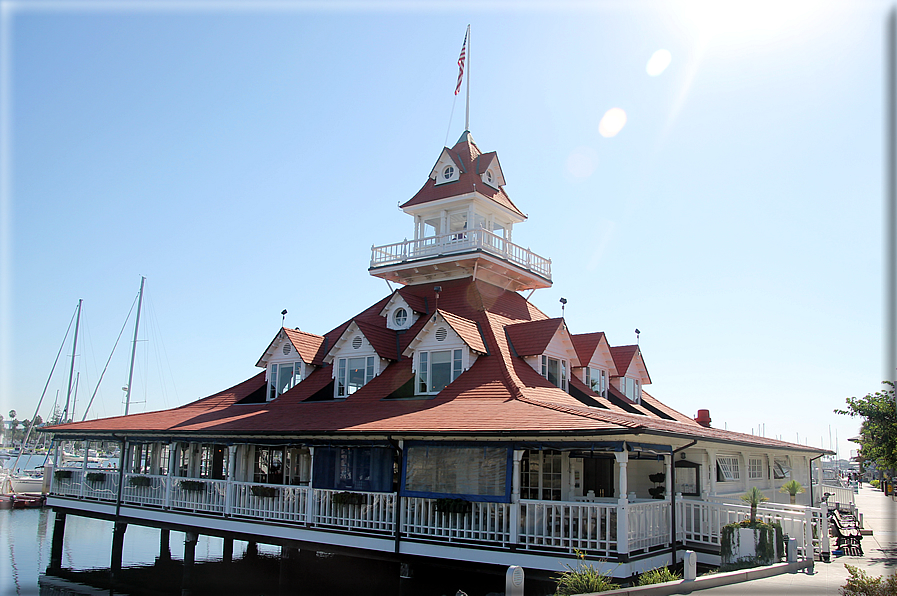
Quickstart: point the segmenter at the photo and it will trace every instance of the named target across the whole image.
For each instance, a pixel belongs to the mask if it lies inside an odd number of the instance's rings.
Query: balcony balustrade
[[[540,256],[527,249],[515,244],[498,235],[484,229],[476,229],[462,232],[422,238],[386,245],[372,247],[371,268],[389,266],[438,256],[469,252],[477,250],[499,257],[524,269],[533,272],[550,281],[551,277],[551,260]]]

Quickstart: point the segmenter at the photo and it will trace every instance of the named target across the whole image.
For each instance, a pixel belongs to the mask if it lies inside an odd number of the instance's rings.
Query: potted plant
[[[332,496],[332,502],[336,505],[362,505],[364,502],[364,495],[359,493],[344,491],[342,492],[334,493]]]
[[[783,536],[780,524],[770,524],[757,520],[757,509],[759,504],[769,500],[757,487],[753,487],[740,498],[751,506],[749,519],[724,526],[721,530],[721,570],[739,569],[771,564],[781,557],[783,550]]]
[[[472,510],[472,503],[464,499],[450,498],[441,498],[436,500],[435,505],[436,512],[443,513],[455,513],[464,515],[469,514]]]
[[[804,492],[802,485],[798,481],[794,480],[790,480],[782,485],[779,490],[779,492],[786,493],[790,494],[790,504],[795,506],[796,502],[796,495]]]
[[[57,480],[68,479],[72,477],[72,470],[59,469],[54,471],[54,476]]]
[[[655,499],[663,499],[665,494],[665,486],[662,484],[665,480],[665,473],[661,472],[659,473],[649,474],[649,480],[656,485],[648,490],[649,494]]]
[[[104,481],[106,475],[104,473],[96,472],[88,472],[86,475],[86,481],[93,483],[99,483]]]
[[[129,485],[136,487],[146,487],[151,485],[151,479],[147,476],[139,475],[129,477]]]
[[[268,498],[274,498],[277,494],[277,488],[268,486],[251,486],[250,490],[253,495],[257,497]]]
[[[179,486],[182,490],[192,492],[199,492],[203,491],[205,487],[205,483],[200,481],[194,480],[182,480],[179,482]]]

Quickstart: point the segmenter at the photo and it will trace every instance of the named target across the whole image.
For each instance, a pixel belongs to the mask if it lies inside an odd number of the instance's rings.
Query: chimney
[[[699,409],[695,421],[702,426],[707,428],[711,427],[711,419],[710,414],[708,409]]]

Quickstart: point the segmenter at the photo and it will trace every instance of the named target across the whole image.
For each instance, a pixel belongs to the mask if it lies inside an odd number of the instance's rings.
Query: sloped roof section
[[[519,356],[532,356],[542,354],[554,336],[564,323],[563,318],[553,318],[536,321],[513,324],[505,327],[505,331],[515,353]]]
[[[473,321],[453,314],[447,311],[441,309],[437,311],[442,317],[462,339],[470,348],[481,354],[487,354],[487,349],[477,323]]]
[[[458,160],[461,172],[457,182],[437,185],[433,178],[428,178],[419,191],[408,201],[400,206],[402,209],[438,200],[470,193],[475,191],[514,213],[525,220],[526,216],[517,208],[502,188],[497,189],[483,183],[476,170],[475,161],[482,153],[474,142],[469,132],[465,132],[453,148],[447,149],[453,158]]]
[[[578,357],[582,366],[587,366],[599,344],[606,337],[604,332],[591,333],[571,335],[571,339],[573,343]]]

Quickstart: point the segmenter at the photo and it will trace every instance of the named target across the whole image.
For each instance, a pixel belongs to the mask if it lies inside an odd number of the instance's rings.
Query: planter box
[[[722,571],[770,565],[777,561],[776,534],[776,529],[772,526],[764,524],[759,527],[742,527],[739,523],[723,527],[721,550],[721,567]]]

